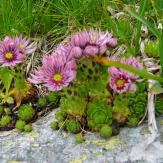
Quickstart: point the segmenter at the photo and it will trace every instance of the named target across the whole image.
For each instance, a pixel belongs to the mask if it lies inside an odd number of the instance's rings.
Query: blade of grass
[[[126,8],[126,10],[129,14],[135,18],[148,27],[151,32],[157,37],[159,38],[160,33],[159,32],[152,24],[143,18],[138,14],[135,12],[134,12],[128,8]]]
[[[109,67],[113,66],[124,69],[141,77],[146,79],[150,79],[155,80],[161,83],[163,83],[163,78],[149,73],[144,69],[141,69],[141,70],[131,66],[118,62],[120,61],[115,61],[100,57],[96,56],[93,59],[97,62]]]
[[[142,23],[139,21],[137,21],[136,28],[137,32],[136,30],[136,40],[135,51],[135,55],[137,55],[139,53],[140,49],[140,43],[141,31],[141,27]],[[149,0],[143,0],[145,1],[141,1],[140,4],[139,14],[142,18],[143,16],[144,18],[145,12],[149,3]]]

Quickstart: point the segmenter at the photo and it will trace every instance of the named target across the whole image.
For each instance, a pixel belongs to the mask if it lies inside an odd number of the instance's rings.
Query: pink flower
[[[120,71],[118,68],[114,67],[110,67],[109,69],[108,67],[108,71],[112,76],[116,76]]]
[[[8,37],[5,37],[3,41],[0,44],[0,62],[2,65],[3,66],[15,66],[20,63],[24,61],[25,57],[25,56],[22,55],[19,50],[19,45],[15,40],[10,37],[6,36]]]
[[[18,36],[20,37],[16,36],[15,40],[19,46],[20,50],[21,53],[24,54],[28,54],[33,53],[36,49],[36,47],[34,47],[34,43],[30,44],[29,41],[29,39],[23,38],[22,39],[22,35]]]
[[[134,92],[136,91],[136,85],[137,84],[134,83],[130,84],[129,89],[129,91]]]
[[[117,44],[117,39],[116,38],[108,37],[106,45],[109,47],[115,47]]]
[[[109,33],[108,32],[104,33],[99,30],[90,29],[89,34],[89,44],[93,44],[101,46],[105,46],[108,40]]]
[[[63,55],[65,55],[67,59],[68,60],[80,58],[82,54],[82,50],[78,47],[72,47],[69,45],[65,45],[59,44],[54,50],[54,54]]]
[[[84,49],[87,44],[89,41],[89,33],[85,30],[82,32],[78,32],[74,34],[71,38],[70,42],[71,46],[76,46],[82,48],[80,49]]]
[[[136,87],[135,83],[138,78],[138,76],[125,70],[117,68],[118,67],[112,67],[108,68],[108,71],[111,75],[109,82],[110,80],[110,86],[114,91],[118,93],[122,93],[128,90],[134,92],[136,91]],[[143,66],[136,58],[132,57],[128,58],[123,58],[116,60],[118,61],[125,64],[132,66],[136,68],[141,69],[143,68]]]
[[[42,84],[47,87],[52,91],[58,91],[62,89],[63,87],[67,87],[71,81],[72,82],[75,78],[76,74],[76,64],[74,60],[67,60],[65,55],[53,55],[55,54],[48,56],[44,56],[42,63],[42,67],[40,67],[38,71],[35,72],[35,76],[34,74],[31,74],[31,78],[27,79],[32,83],[37,84]]]
[[[76,58],[77,59],[81,57],[82,55],[82,51],[80,47],[72,47],[69,54],[71,57],[72,58]]]
[[[131,84],[131,80],[127,77],[125,73],[120,73],[120,72],[116,75],[111,77],[109,81],[110,85],[110,86],[114,91],[118,93],[122,93],[126,92]]]
[[[97,46],[90,45],[86,46],[86,47],[83,52],[85,56],[86,56],[90,57],[95,55],[99,53],[99,47]]]
[[[109,33],[105,32],[107,33],[104,33],[99,30],[90,29],[89,33],[88,31],[89,37],[89,41],[85,47],[84,52],[83,50],[83,55],[87,56],[85,57],[89,57],[99,54],[103,54],[105,53],[107,49],[106,45],[108,36],[109,36]]]

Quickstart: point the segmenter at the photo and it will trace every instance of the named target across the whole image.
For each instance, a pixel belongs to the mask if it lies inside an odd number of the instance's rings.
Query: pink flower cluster
[[[27,54],[31,53],[35,51],[35,49],[32,44],[29,43],[29,40],[25,39],[27,38],[22,38],[22,36],[18,37],[17,35],[15,38],[12,38],[8,36],[6,36],[3,41],[0,42],[0,62],[2,66],[15,66],[20,63],[24,61],[26,57],[26,53]]]
[[[85,30],[81,32],[78,32],[72,35],[69,41],[66,45],[60,45],[54,50],[60,53],[66,53],[66,54],[69,59],[71,58],[90,57],[91,57],[98,54],[103,54],[109,51],[108,48],[111,48],[116,46],[117,44],[117,40],[114,38],[113,38],[111,34],[107,32],[104,33],[99,30],[90,29],[88,32],[85,28]]]
[[[103,33],[103,32],[91,29],[92,30],[88,31],[85,30],[81,32],[78,32],[71,36],[69,40],[66,45],[61,44],[60,43],[50,56],[46,55],[43,57],[42,66],[34,73],[36,74],[31,74],[29,81],[35,84],[42,84],[47,87],[52,91],[58,91],[67,86],[71,82],[75,79],[76,71],[76,64],[75,59],[77,59],[81,57],[90,57],[94,55],[100,54],[104,54],[108,49],[108,47],[112,47],[116,46],[117,42],[115,38],[113,38],[111,34],[107,33],[109,32]]]
[[[136,85],[135,83],[138,78],[138,76],[134,75],[135,74],[129,72],[125,70],[120,69],[115,67],[112,67],[108,68],[108,72],[112,75],[111,76],[109,80],[110,87],[116,92],[119,93],[123,93],[127,91],[128,90],[134,92],[136,91]],[[141,69],[143,68],[143,65],[136,59],[132,57],[126,59],[124,58],[120,59],[119,61],[122,63],[132,66],[136,68]]]

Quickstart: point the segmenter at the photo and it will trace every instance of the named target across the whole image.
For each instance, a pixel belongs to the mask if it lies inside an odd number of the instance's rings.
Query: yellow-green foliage
[[[127,124],[132,127],[136,126],[138,123],[138,118],[133,116],[132,116],[128,118],[128,120]]]
[[[57,110],[56,114],[55,114],[58,121],[61,122],[65,120],[67,115],[66,116],[66,112],[62,109],[58,111]]]
[[[83,143],[85,140],[82,134],[80,133],[75,136],[75,141],[78,143]]]
[[[12,119],[11,116],[6,115],[2,117],[0,123],[1,126],[5,127],[9,125]]]
[[[116,97],[114,101],[114,105],[112,109],[113,114],[113,118],[119,123],[124,123],[128,117],[130,113],[130,111],[128,105],[128,99],[124,98],[123,99],[123,95],[120,95],[116,96]]]
[[[79,122],[75,120],[67,120],[66,123],[66,130],[67,128],[68,132],[75,133],[79,133],[81,129],[81,126]]]
[[[0,107],[0,116],[3,114],[4,108],[1,104]]]
[[[157,41],[149,40],[145,45],[145,52],[148,56],[153,57],[159,57],[159,42]]]
[[[4,110],[7,115],[11,115],[12,113],[10,108],[5,108]]]
[[[28,124],[24,126],[24,131],[27,132],[31,132],[32,130],[32,125]]]
[[[103,128],[100,129],[100,135],[105,138],[109,138],[112,134],[112,127],[108,126],[109,125],[105,125],[101,127]]]
[[[59,96],[57,92],[51,92],[47,97],[49,103],[55,105],[57,104],[59,100]]]
[[[21,120],[18,120],[16,123],[15,127],[17,127],[15,128],[21,131],[23,131],[26,124],[26,122]]]
[[[51,122],[50,127],[52,128],[50,129],[57,130],[59,128],[58,123],[59,122]]]
[[[62,98],[60,104],[61,110],[63,110],[66,114],[71,115],[75,117],[77,116],[81,117],[85,115],[86,103],[85,99],[81,98],[77,96],[73,97],[74,96],[71,96],[67,98]]]
[[[46,98],[42,97],[40,98],[39,98],[38,102],[38,106],[41,107],[46,107],[47,103],[47,102]]]
[[[18,111],[18,115],[19,119],[23,120],[24,121],[28,121],[32,119],[35,114],[35,110],[32,108],[33,107],[28,104],[25,104],[21,106],[20,107]]]

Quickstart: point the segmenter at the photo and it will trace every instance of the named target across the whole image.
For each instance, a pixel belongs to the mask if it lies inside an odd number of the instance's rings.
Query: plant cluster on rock
[[[56,114],[56,121],[52,122],[50,126],[53,130],[62,129],[68,132],[76,134],[76,140],[79,144],[84,141],[83,135],[87,132],[98,132],[102,137],[107,138],[118,133],[120,127],[127,126],[137,126],[144,118],[146,112],[147,96],[147,81],[140,79],[139,75],[148,79],[151,77],[150,74],[146,73],[139,58],[132,57],[124,58],[115,58],[109,55],[117,44],[117,41],[110,33],[92,29],[88,30],[83,30],[72,35],[68,38],[66,43],[61,43],[54,48],[51,54],[47,54],[43,56],[42,65],[34,71],[26,78],[23,68],[26,66],[26,62],[29,55],[35,51],[34,43],[30,44],[26,38],[18,37],[12,38],[7,36],[0,44],[0,62],[1,66],[0,71],[1,88],[0,97],[1,101],[0,110],[0,130],[7,130],[16,127],[19,131],[30,132],[32,129],[31,123],[35,121],[38,117],[44,115],[49,111],[59,106],[60,107]],[[39,84],[48,88],[49,92],[45,95],[38,95],[35,85]],[[158,116],[163,113],[160,96],[156,100],[157,109],[156,112]],[[108,67],[105,63],[109,63]]]

